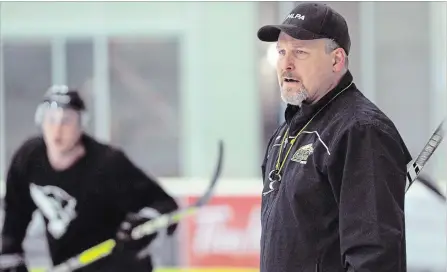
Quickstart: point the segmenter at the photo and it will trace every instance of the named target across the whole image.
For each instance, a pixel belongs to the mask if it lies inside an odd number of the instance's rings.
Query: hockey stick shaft
[[[427,162],[433,154],[442,141],[444,137],[445,131],[445,118],[437,128],[427,143],[424,147],[422,151],[417,157],[417,158],[413,160],[408,163],[407,168],[407,179],[405,191],[407,192],[409,188],[417,178]]]
[[[220,176],[223,162],[224,150],[223,142],[219,141],[219,149],[217,166],[209,186],[204,194],[197,202],[190,206],[170,213],[164,214],[152,220],[146,222],[136,227],[131,233],[132,239],[138,239],[144,236],[157,232],[158,230],[166,228],[173,224],[179,223],[181,221],[185,218],[195,213],[204,205],[209,201],[213,194],[214,189]],[[113,239],[109,239],[84,251],[78,255],[69,259],[45,272],[70,272],[76,269],[82,268],[111,254],[117,242]]]

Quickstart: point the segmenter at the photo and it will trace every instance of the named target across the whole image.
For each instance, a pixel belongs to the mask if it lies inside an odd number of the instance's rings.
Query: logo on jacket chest
[[[308,145],[301,146],[293,155],[291,159],[291,161],[297,162],[301,164],[306,164],[309,156],[314,152],[313,144],[306,144]]]

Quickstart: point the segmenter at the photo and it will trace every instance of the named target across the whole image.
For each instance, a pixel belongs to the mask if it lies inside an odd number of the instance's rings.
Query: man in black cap
[[[298,6],[288,14],[283,24],[264,26],[258,32],[258,39],[268,42],[277,42],[278,59],[277,70],[282,100],[287,103],[284,121],[270,139],[262,165],[262,172],[264,183],[262,198],[261,272],[342,272],[406,272],[405,222],[404,207],[406,165],[412,158],[393,122],[358,90],[348,67],[348,59],[351,43],[345,19],[327,5],[306,2]]]
[[[129,239],[132,228],[161,214],[174,211],[179,207],[174,199],[165,192],[154,179],[148,176],[130,161],[123,151],[117,148],[97,141],[83,131],[88,116],[85,105],[78,92],[67,87],[55,85],[50,88],[36,111],[35,122],[42,129],[42,134],[28,139],[15,153],[9,168],[6,182],[5,211],[5,220],[1,235],[0,256],[0,272],[28,272],[24,259],[22,243],[34,211],[39,210],[44,217],[51,259],[54,265],[58,265],[88,249],[108,239],[117,239],[117,244],[112,254],[88,266],[78,269],[69,268],[62,271],[103,272],[119,272],[123,271],[142,272],[149,272],[153,270],[148,246],[159,233],[136,240]],[[167,230],[167,234],[172,234],[177,226],[173,225]]]

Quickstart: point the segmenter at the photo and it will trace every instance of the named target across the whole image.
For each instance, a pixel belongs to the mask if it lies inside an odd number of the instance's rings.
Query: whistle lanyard
[[[287,129],[281,141],[280,149],[278,155],[277,161],[275,165],[275,169],[270,172],[268,177],[271,182],[270,185],[271,190],[268,192],[274,190],[274,184],[281,181],[282,177],[281,172],[289,155],[289,154],[293,147],[298,137],[312,121],[324,108],[338,96],[351,86],[352,82],[349,85],[336,95],[330,100],[313,115],[310,119],[301,129],[296,136],[294,136],[290,142],[290,146],[287,151],[282,161],[281,162],[281,157],[283,149],[285,148],[284,144],[287,145],[286,141],[289,136],[290,125]]]

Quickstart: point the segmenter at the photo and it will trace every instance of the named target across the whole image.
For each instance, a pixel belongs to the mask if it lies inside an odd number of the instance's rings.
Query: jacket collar
[[[319,100],[315,104],[311,104],[305,101],[302,103],[301,107],[293,105],[287,104],[285,112],[285,120],[287,124],[291,129],[291,131],[294,131],[296,126],[308,120],[314,114],[328,103],[332,99],[346,88],[351,84],[350,88],[355,88],[352,75],[349,70],[345,74],[341,79],[337,86],[335,87]]]

